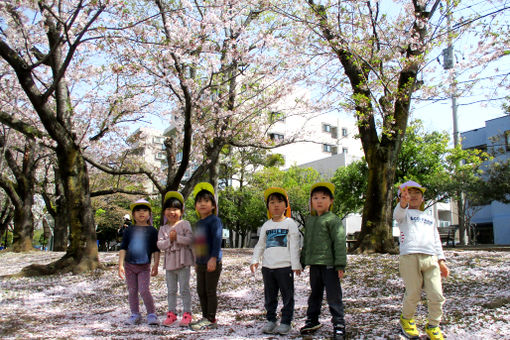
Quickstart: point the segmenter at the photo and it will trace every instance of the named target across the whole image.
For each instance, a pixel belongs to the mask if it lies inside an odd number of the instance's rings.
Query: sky
[[[501,107],[505,100],[494,100],[508,95],[508,87],[498,86],[498,81],[506,78],[500,76],[510,74],[510,56],[503,57],[499,61],[477,67],[473,67],[468,70],[461,65],[476,63],[478,55],[472,55],[471,51],[476,50],[478,38],[474,39],[469,32],[454,39],[453,43],[457,80],[463,85],[472,86],[469,91],[465,90],[459,93],[457,100],[457,120],[459,133],[484,127],[486,121],[506,115]],[[427,131],[446,131],[453,136],[452,100],[448,98],[443,100],[412,101],[410,120],[417,119],[422,120]],[[465,2],[454,11],[454,22],[458,22],[470,15],[475,15],[479,16],[496,11],[504,7],[504,3],[497,1],[480,1],[474,0]],[[421,75],[424,79],[426,85],[444,82],[446,72],[441,65],[441,50],[446,47],[443,43],[429,54],[430,64]],[[490,21],[492,30],[504,26],[510,11],[505,10],[499,24],[494,21]],[[150,120],[153,127],[164,128],[169,124],[165,121],[153,116]],[[471,76],[477,72],[477,78],[484,78],[495,75],[501,78],[479,81],[475,81]],[[352,112],[340,113],[345,119],[354,120]],[[440,93],[437,95],[446,97],[448,95]],[[481,27],[486,22],[479,21]],[[445,26],[446,22],[442,22],[441,27]]]

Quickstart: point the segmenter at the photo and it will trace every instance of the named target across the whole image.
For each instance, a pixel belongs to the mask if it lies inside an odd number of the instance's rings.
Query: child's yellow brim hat
[[[284,188],[276,187],[271,187],[267,189],[266,189],[264,193],[264,200],[267,207],[267,202],[270,195],[276,193],[278,193],[284,196],[286,200],[287,206],[287,207],[284,214],[286,217],[291,217],[291,211],[290,204],[287,193]],[[268,209],[267,214],[268,218],[271,219],[272,217]]]
[[[184,197],[179,192],[175,191],[169,191],[165,194],[164,201],[164,205],[168,199],[173,198],[174,198],[181,202],[181,203],[184,207]]]
[[[206,182],[201,182],[197,184],[196,184],[193,190],[193,197],[196,198],[196,197],[200,192],[204,190],[210,192],[214,198],[215,200],[215,207],[213,210],[213,214],[218,214],[218,210],[217,207],[218,207],[215,196],[213,187],[210,183]],[[196,214],[200,216],[197,210]]]
[[[335,188],[334,184],[329,182],[319,182],[312,185],[310,191],[310,199],[309,206],[312,217],[316,215],[316,212],[312,209],[311,200],[311,195],[315,188],[323,187],[330,191],[332,196],[334,196]],[[329,211],[331,211],[333,206],[333,202],[332,202],[329,208]]]
[[[327,182],[320,182],[313,184],[310,190],[310,193],[313,192],[314,189],[320,187],[324,187],[328,189],[331,193],[333,195],[334,195],[335,189],[335,187],[333,183]]]
[[[198,193],[202,191],[203,190],[205,190],[209,192],[214,196],[215,195],[213,186],[210,183],[206,182],[201,182],[197,184],[196,184],[193,190],[193,197],[196,197]]]

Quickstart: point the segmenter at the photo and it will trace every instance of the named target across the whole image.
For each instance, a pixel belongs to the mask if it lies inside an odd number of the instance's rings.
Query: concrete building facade
[[[272,152],[282,154],[285,159],[285,168],[295,165],[300,166],[304,164],[338,155],[344,155],[347,162],[342,165],[349,164],[352,159],[360,159],[363,155],[360,141],[354,137],[358,131],[354,122],[346,117],[341,117],[339,113],[326,113],[311,117],[298,115],[289,117],[282,121],[277,122],[269,131],[268,136],[276,142],[292,139],[296,140],[297,142],[279,147],[274,149]]]
[[[506,161],[510,159],[510,114],[502,117],[486,121],[484,127],[468,131],[461,134],[463,149],[478,149],[483,150],[494,156],[494,161]],[[502,245],[510,245],[510,204],[504,204],[494,200],[491,204],[480,207],[480,210],[472,217],[471,222],[476,225],[479,243],[492,243]]]
[[[155,169],[165,169],[167,165],[166,162],[166,158],[164,142],[165,138],[162,130],[146,127],[139,127],[129,138],[132,143],[132,153],[138,156]],[[144,181],[144,187],[147,192],[152,193],[158,192],[150,180]]]

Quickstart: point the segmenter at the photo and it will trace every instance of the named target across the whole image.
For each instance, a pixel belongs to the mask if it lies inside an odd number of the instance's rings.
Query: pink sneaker
[[[177,319],[177,315],[172,312],[167,312],[167,318],[164,320],[163,325],[166,326],[171,326]]]
[[[190,313],[186,312],[183,315],[182,319],[179,324],[179,326],[184,327],[188,327],[192,320],[192,315]]]

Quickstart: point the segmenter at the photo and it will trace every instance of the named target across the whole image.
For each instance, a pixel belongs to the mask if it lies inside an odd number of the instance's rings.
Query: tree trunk
[[[65,150],[61,146],[57,147],[57,151],[59,166],[59,175],[63,185],[66,198],[66,211],[69,217],[70,229],[69,245],[66,254],[60,259],[47,265],[33,265],[26,267],[22,270],[22,274],[29,276],[32,275],[43,275],[67,272],[71,271],[76,274],[95,269],[99,267],[98,251],[95,230],[95,226],[90,198],[90,193],[88,175],[85,160],[79,151],[78,147],[74,145]]]
[[[14,215],[14,209],[8,204],[8,200],[5,201],[5,205],[3,208],[0,213],[0,245],[1,245],[3,241],[1,238],[7,233],[9,224],[12,220]],[[5,242],[4,245],[5,249],[7,246],[7,242]]]
[[[52,214],[54,219],[54,238],[53,251],[66,251],[68,243],[69,233],[69,224],[68,215],[66,212],[66,207],[64,191],[61,179],[58,173],[58,170],[54,168],[55,176],[55,195],[56,197],[54,214]]]
[[[12,250],[15,252],[24,252],[32,250],[33,248],[32,242],[33,238],[33,225],[34,219],[32,211],[33,199],[33,192],[28,192],[26,197],[24,198],[22,206],[15,209],[14,214],[14,222],[13,239]]]
[[[392,215],[393,181],[395,169],[391,160],[385,161],[375,156],[369,167],[366,200],[363,211],[362,222],[359,240],[355,247],[357,253],[370,253],[374,252],[383,253],[397,253],[394,242],[393,243],[392,228]]]
[[[68,225],[67,214],[64,213],[62,209],[57,208],[58,213],[59,212],[54,220],[53,240],[54,242],[53,247],[53,251],[66,251],[68,242],[69,233],[68,229]]]

